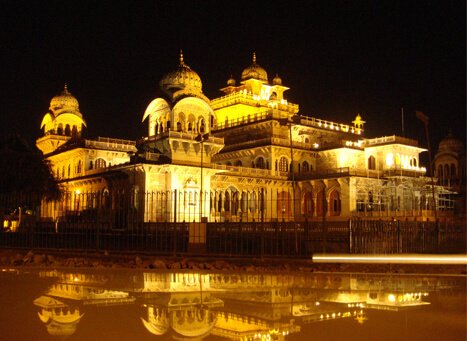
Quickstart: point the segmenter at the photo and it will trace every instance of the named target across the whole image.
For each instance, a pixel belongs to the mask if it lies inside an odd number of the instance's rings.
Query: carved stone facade
[[[288,89],[277,74],[269,85],[267,73],[258,63],[254,54],[252,64],[243,71],[239,86],[231,76],[223,90],[224,96],[210,100],[203,94],[201,78],[186,64],[181,53],[178,69],[165,75],[160,82],[162,95],[151,102],[142,117],[148,122],[148,136],[138,141],[127,141],[115,139],[82,139],[81,132],[84,122],[78,107],[78,102],[65,87],[67,104],[62,107],[63,124],[77,127],[75,135],[55,128],[53,109],[44,116],[45,135],[37,140],[37,145],[52,163],[55,175],[71,193],[83,192],[123,190],[135,197],[139,193],[138,205],[139,215],[144,221],[206,221],[341,220],[357,215],[372,216],[380,218],[407,217],[421,218],[431,216],[433,191],[436,198],[447,191],[438,185],[434,191],[429,187],[424,168],[419,165],[419,153],[426,151],[414,140],[393,135],[370,139],[363,137],[365,123],[359,114],[351,124],[333,122],[300,114],[298,105],[287,101],[284,95]],[[164,201],[154,201],[154,195]]]

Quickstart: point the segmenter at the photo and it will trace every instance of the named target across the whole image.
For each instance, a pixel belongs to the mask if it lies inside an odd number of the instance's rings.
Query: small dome
[[[282,80],[278,75],[277,73],[276,75],[273,79],[272,84],[275,85],[282,85]]]
[[[73,112],[79,112],[79,104],[77,99],[68,91],[67,84],[65,84],[64,89],[61,93],[61,94],[52,98],[50,104],[50,110],[55,111],[53,112],[60,110],[65,110]]]
[[[202,83],[199,75],[188,66],[184,62],[183,56],[183,52],[181,50],[180,55],[180,62],[178,67],[175,71],[170,72],[163,77],[159,83],[162,89],[167,92],[173,92],[187,88],[191,88],[201,92],[202,87]]]
[[[440,143],[439,144],[439,152],[453,152],[460,153],[464,151],[464,145],[462,141],[461,140],[454,137],[451,131],[450,131],[446,137],[442,139]]]
[[[243,70],[241,78],[243,82],[249,79],[256,79],[262,81],[263,83],[267,83],[268,82],[268,78],[267,73],[263,68],[256,63],[256,55],[257,54],[253,53],[253,61],[251,65]]]
[[[227,81],[227,85],[230,86],[235,86],[236,84],[236,80],[234,79],[232,75],[231,76]]]

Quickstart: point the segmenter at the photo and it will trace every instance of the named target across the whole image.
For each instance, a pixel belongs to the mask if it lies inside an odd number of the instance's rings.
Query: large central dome
[[[256,55],[257,54],[253,53],[253,60],[251,65],[243,70],[241,77],[241,81],[245,81],[249,79],[256,79],[261,81],[264,83],[268,83],[268,79],[267,72],[260,66],[256,63]]]
[[[172,94],[179,90],[187,89],[191,89],[196,90],[200,92],[202,91],[202,84],[201,79],[197,73],[191,69],[188,65],[184,63],[183,54],[181,51],[180,56],[180,62],[177,69],[167,74],[163,77],[159,83],[160,86],[163,91]]]

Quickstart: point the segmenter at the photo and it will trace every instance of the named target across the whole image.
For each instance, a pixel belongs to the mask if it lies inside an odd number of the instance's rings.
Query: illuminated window
[[[302,165],[302,170],[304,174],[309,173],[310,168],[308,162],[306,161],[304,161]]]
[[[100,158],[96,159],[95,163],[95,167],[96,169],[105,168],[106,166],[106,161],[104,159]]]
[[[288,172],[288,162],[287,158],[283,157],[281,157],[279,161],[279,171],[284,172]]]

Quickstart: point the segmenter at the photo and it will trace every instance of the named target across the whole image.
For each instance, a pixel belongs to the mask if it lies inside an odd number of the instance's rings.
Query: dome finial
[[[69,95],[70,93],[67,86],[67,85],[66,81],[64,84],[64,88],[62,92],[63,94],[67,94]]]
[[[253,52],[253,63],[256,63],[256,54],[257,53]]]
[[[180,51],[180,65],[182,65],[183,67],[184,63],[183,51],[181,48]]]

